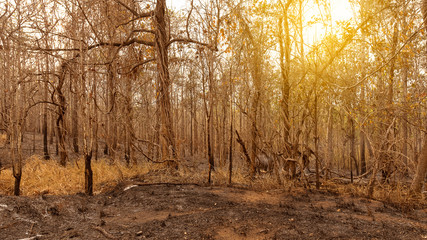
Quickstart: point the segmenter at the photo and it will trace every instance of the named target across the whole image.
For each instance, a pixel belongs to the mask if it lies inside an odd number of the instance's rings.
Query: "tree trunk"
[[[79,148],[78,139],[79,135],[78,128],[79,124],[78,113],[78,98],[77,94],[78,90],[77,87],[77,83],[75,83],[74,86],[74,92],[75,92],[72,97],[73,97],[73,101],[72,120],[72,137],[73,149],[75,153],[79,153]]]
[[[230,67],[230,74],[229,78],[230,84],[230,99],[229,103],[230,119],[230,130],[229,135],[230,133],[229,146],[229,157],[228,176],[228,184],[231,185],[232,183],[233,160],[233,123],[234,119],[233,108],[233,87],[234,87],[232,75],[232,67]]]
[[[16,122],[13,127],[11,139],[12,145],[11,143],[12,158],[13,176],[15,180],[14,185],[14,195],[19,197],[20,193],[20,187],[22,175],[22,144],[20,140],[22,134],[21,133],[21,128],[18,123],[17,125]],[[14,113],[15,117],[20,114]]]
[[[360,156],[361,170],[361,174],[367,173],[366,172],[366,153],[365,138],[364,127],[362,126],[359,127],[361,128],[359,132],[360,136]],[[365,88],[363,85],[361,88],[361,102],[362,104],[361,109],[364,109],[365,105]]]
[[[126,82],[126,115],[125,120],[126,118],[125,129],[125,158],[127,165],[130,165],[132,158],[132,150],[134,135],[133,125],[132,122],[133,118],[132,111],[132,91],[131,80],[129,77]],[[136,76],[134,73],[133,77],[135,77]]]
[[[417,169],[416,174],[411,185],[411,191],[412,191],[416,193],[420,193],[422,191],[427,171],[427,138],[424,143],[423,149],[419,158],[418,161]]]
[[[111,157],[113,159],[115,158],[115,154],[117,146],[117,124],[116,115],[117,109],[115,95],[115,70],[112,63],[108,65],[107,88],[107,139],[105,148],[104,153]]]
[[[403,144],[402,151],[404,167],[403,174],[406,176],[408,172],[408,113],[406,109],[409,109],[407,102],[408,84],[408,71],[407,60],[407,56],[408,55],[404,54],[403,61],[403,77],[402,81],[403,87],[403,105],[405,110],[404,110],[402,118],[403,118],[402,125]]]
[[[92,151],[87,152],[89,153],[85,153],[84,160],[85,158],[85,193],[90,196],[94,195],[93,194],[93,172],[91,167]]]
[[[158,74],[158,101],[160,113],[160,144],[163,159],[174,160],[177,158],[175,138],[173,127],[173,119],[171,111],[170,90],[171,85],[168,64],[168,55],[167,46],[168,38],[166,30],[166,20],[165,16],[166,6],[166,0],[157,0],[157,2],[154,13],[154,20],[156,32],[155,38],[156,58]],[[177,167],[176,162],[168,161],[170,167]]]
[[[194,102],[194,87],[192,84],[191,88],[190,93],[190,113],[191,117],[190,115],[190,155],[193,156],[194,152],[194,146],[193,148],[194,142],[193,126],[194,118],[194,106],[193,108]]]
[[[252,75],[254,87],[254,95],[252,101],[250,116],[251,116],[251,127],[250,134],[251,132],[250,149],[250,160],[251,158],[250,174],[251,178],[254,178],[257,170],[256,162],[257,150],[257,142],[258,136],[257,132],[258,126],[258,116],[259,104],[261,96],[261,53],[258,45],[253,38],[251,34],[250,36],[252,47],[254,54],[253,59],[251,59],[252,63]]]
[[[212,172],[214,169],[214,158],[212,150],[212,127],[212,111],[210,113],[208,117],[207,115],[207,146],[208,152],[209,170],[208,182],[210,185],[211,181],[211,178]],[[210,103],[211,107],[210,107],[211,109],[212,110],[212,103],[211,104]]]
[[[354,121],[351,116],[349,116],[350,126],[350,156],[351,160],[350,164],[351,172],[351,181],[353,184],[353,162],[356,172],[356,174],[359,175],[359,170],[357,162],[356,152],[356,148],[355,144],[356,140],[355,133],[355,126]]]
[[[232,178],[233,160],[233,122],[232,103],[232,99],[231,97],[230,104],[230,132],[229,151],[229,159],[228,178],[228,184],[232,185]]]
[[[46,160],[50,159],[49,151],[48,134],[48,123],[47,116],[48,108],[47,104],[43,105],[42,121],[42,125],[43,143],[43,147],[44,159]],[[49,75],[45,74],[43,94],[44,101],[48,101],[48,89]],[[46,55],[45,58],[45,63],[46,73],[50,72],[49,71],[49,62],[48,55]]]
[[[327,160],[327,171],[326,176],[327,178],[330,177],[330,170],[331,170],[334,157],[333,152],[333,114],[332,107],[329,108],[328,119],[328,123],[327,134],[328,142],[327,155],[328,153]]]
[[[316,158],[315,162],[316,180],[316,189],[320,189],[320,169],[319,148],[319,142],[318,123],[318,117],[319,119],[318,112],[318,102],[317,83],[318,79],[317,78],[317,70],[316,68],[315,90],[314,117],[314,134],[315,152]]]
[[[63,63],[61,67],[61,72],[58,80],[58,84],[56,88],[57,97],[58,101],[58,117],[56,121],[58,147],[58,151],[60,159],[60,163],[62,167],[66,165],[67,155],[65,144],[65,132],[64,117],[66,110],[66,102],[65,97],[62,92],[62,88],[64,84],[65,80],[67,63]]]
[[[283,17],[279,17],[279,37],[280,59],[280,63],[282,82],[282,105],[284,128],[284,133],[283,138],[289,155],[290,151],[289,146],[290,148],[289,136],[290,132],[289,113],[289,107],[290,85],[289,81],[290,65],[290,45],[291,43],[289,26],[288,19],[288,9],[293,0],[288,0],[283,10]],[[285,41],[283,46],[283,28],[284,26]],[[285,62],[283,61],[285,58]]]
[[[209,98],[210,98],[209,105],[209,112],[206,113],[207,123],[207,130],[206,128],[207,136],[207,148],[208,152],[209,172],[208,182],[210,185],[211,181],[211,174],[215,167],[214,159],[214,155],[212,147],[212,134],[213,128],[212,130],[213,124],[212,120],[213,110],[213,96],[211,96],[213,93],[211,78],[211,73],[209,73],[210,82],[209,87],[210,85]],[[207,108],[206,111],[208,111]]]
[[[18,170],[14,170],[14,171],[13,175],[15,179],[14,186],[14,194],[15,196],[19,196],[20,194],[20,188],[22,173],[22,169]]]

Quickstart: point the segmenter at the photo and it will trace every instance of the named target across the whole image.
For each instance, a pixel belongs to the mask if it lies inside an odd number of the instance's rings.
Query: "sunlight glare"
[[[306,42],[310,45],[322,39],[326,35],[328,31],[334,31],[340,22],[346,21],[350,21],[353,19],[354,15],[352,7],[348,0],[329,0],[331,9],[330,10],[331,18],[331,22],[330,22],[332,29],[328,28],[325,24],[330,24],[325,22],[324,23],[325,19],[318,21],[308,26],[304,29],[304,35],[308,42]],[[306,7],[304,15],[306,21],[317,19],[324,17],[325,13],[318,6],[314,1],[309,1]]]
[[[189,4],[187,0],[168,0],[168,6],[169,6],[173,9],[177,10],[181,10],[185,8]]]
[[[337,21],[341,21],[350,20],[354,16],[352,8],[348,0],[331,0],[331,8],[332,8],[331,12],[333,24],[337,23],[335,22]]]
[[[329,0],[331,8],[331,19],[332,29],[336,28],[339,22],[350,21],[354,16],[354,10],[352,6],[348,0]],[[310,26],[306,26],[304,30],[304,35],[309,45],[314,43],[323,38],[326,34],[328,30],[326,28],[323,23],[315,23]],[[308,0],[305,8],[304,15],[305,21],[309,21],[316,18],[321,18],[322,12],[321,14],[318,6],[314,0]],[[167,0],[168,5],[172,9],[180,11],[184,9],[189,6],[189,0]]]

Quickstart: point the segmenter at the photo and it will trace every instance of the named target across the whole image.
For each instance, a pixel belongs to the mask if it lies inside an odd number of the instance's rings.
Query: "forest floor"
[[[300,188],[257,191],[241,187],[211,186],[186,183],[158,183],[161,174],[172,174],[166,171],[153,171],[132,179],[123,181],[108,191],[92,196],[82,194],[66,195],[10,196],[0,195],[0,239],[222,239],[427,239],[427,207],[424,203],[411,208],[398,206],[384,202],[334,192],[330,190],[311,190]]]
[[[205,183],[206,165],[188,166],[177,172],[154,167],[129,170],[119,164],[105,164],[101,161],[94,163],[95,196],[82,195],[83,174],[82,163],[75,162],[64,168],[57,165],[54,160],[46,161],[33,157],[26,161],[23,172],[22,196],[12,196],[13,182],[10,169],[4,169],[0,175],[0,239],[213,239],[427,239],[427,203],[424,198],[416,200],[403,196],[392,195],[399,191],[390,192],[388,197],[368,199],[353,185],[334,182],[324,182],[320,190],[304,188],[297,183],[275,186],[271,177],[262,176],[253,183],[236,174],[234,186],[226,185],[226,173],[217,170],[213,176],[216,181],[211,187]],[[111,181],[110,173],[120,175],[120,179]],[[3,162],[3,166],[9,166]]]

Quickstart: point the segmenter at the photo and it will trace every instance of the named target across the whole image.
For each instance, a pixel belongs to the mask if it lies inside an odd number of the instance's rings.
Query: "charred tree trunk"
[[[48,130],[47,111],[47,107],[45,106],[43,106],[42,125],[43,143],[43,150],[44,156],[42,157],[46,160],[48,160],[50,159],[48,143]],[[46,93],[46,90],[45,91]]]
[[[208,182],[211,183],[211,175],[215,168],[214,155],[212,144],[213,144],[212,136],[213,132],[213,124],[214,96],[216,89],[215,90],[214,75],[214,57],[213,52],[209,49],[208,56],[208,66],[209,74],[208,72],[209,84],[209,97],[208,95],[209,103],[209,112],[207,112],[207,138],[209,166],[209,177]],[[206,111],[208,110],[206,107]]]
[[[208,117],[207,115],[207,144],[208,154],[209,168],[208,181],[209,185],[211,183],[211,179],[212,171],[214,171],[215,164],[214,163],[214,158],[212,150],[212,128],[212,110],[209,115]],[[212,109],[212,105],[210,108]]]
[[[232,185],[233,157],[233,119],[234,121],[233,114],[233,85],[232,74],[232,70],[230,69],[230,113],[230,130],[229,135],[230,133],[229,148],[229,164],[228,175],[229,173],[228,180],[228,184]]]
[[[20,193],[20,187],[22,175],[22,144],[20,140],[21,136],[21,131],[20,126],[14,126],[13,132],[11,137],[12,143],[11,147],[12,153],[12,164],[13,176],[15,180],[14,185],[14,195],[19,197]]]
[[[250,164],[252,161],[249,154],[248,153],[246,146],[244,142],[241,138],[237,130],[235,130],[235,132],[237,136],[237,137],[236,141],[241,145],[243,153],[244,153],[247,163]]]
[[[47,115],[48,109],[47,104],[43,105],[42,121],[42,125],[43,143],[43,147],[44,159],[46,160],[50,159],[49,151],[48,134],[48,124]],[[48,89],[49,75],[45,73],[45,79],[43,93],[43,97],[45,101],[48,101]],[[49,72],[49,60],[47,55],[45,58],[45,64],[46,72]]]
[[[89,153],[85,153],[84,160],[85,158],[85,193],[90,196],[94,195],[93,194],[93,172],[91,166],[92,155],[92,151],[87,152]]]
[[[77,84],[75,84],[73,97],[73,101],[72,120],[72,139],[73,149],[75,153],[79,153],[79,148],[78,139],[79,133],[78,128],[79,124],[78,113],[78,98],[77,94],[78,92],[77,88]]]
[[[228,177],[228,184],[232,184],[232,180],[233,162],[233,122],[232,111],[232,107],[230,107],[230,133],[229,150],[229,160]]]
[[[66,70],[67,66],[65,62],[61,67],[61,72],[58,80],[58,84],[56,88],[58,109],[58,117],[56,121],[57,136],[58,150],[60,161],[61,166],[65,166],[66,165],[67,155],[65,144],[65,131],[64,116],[66,112],[66,102],[65,97],[62,91],[63,86],[65,81],[66,74]]]

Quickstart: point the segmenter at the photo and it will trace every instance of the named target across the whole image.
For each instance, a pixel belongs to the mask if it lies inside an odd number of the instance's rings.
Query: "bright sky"
[[[331,4],[331,11],[332,23],[334,26],[337,21],[343,21],[350,20],[353,16],[353,10],[348,0],[329,0]],[[310,29],[305,29],[305,34],[308,42],[313,42],[321,38],[325,34],[325,30],[322,24],[316,24],[309,28]],[[305,8],[305,19],[308,21],[314,16],[320,17],[319,11],[317,5],[316,6],[313,0],[311,3],[308,3]],[[170,8],[178,10],[184,8],[189,5],[189,0],[167,0],[167,3]]]
[[[353,10],[348,0],[330,0],[331,8],[332,26],[335,27],[338,21],[344,21],[349,20],[354,17]],[[309,44],[317,41],[318,40],[322,39],[326,31],[325,26],[321,23],[317,23],[308,28],[304,29],[304,33],[305,37]],[[309,20],[314,17],[320,17],[319,7],[313,3],[307,5],[305,11],[305,20]]]
[[[331,0],[332,14],[333,21],[347,20],[353,17],[353,12],[350,4],[348,0]]]
[[[186,0],[167,0],[167,6],[169,6],[174,9],[181,9],[185,7],[185,5],[189,2]]]
[[[352,12],[351,5],[350,5],[348,0],[331,0],[332,14],[333,21],[346,20],[347,20],[352,17],[353,13]],[[175,9],[181,9],[185,7],[188,3],[188,0],[167,0],[168,6]]]

